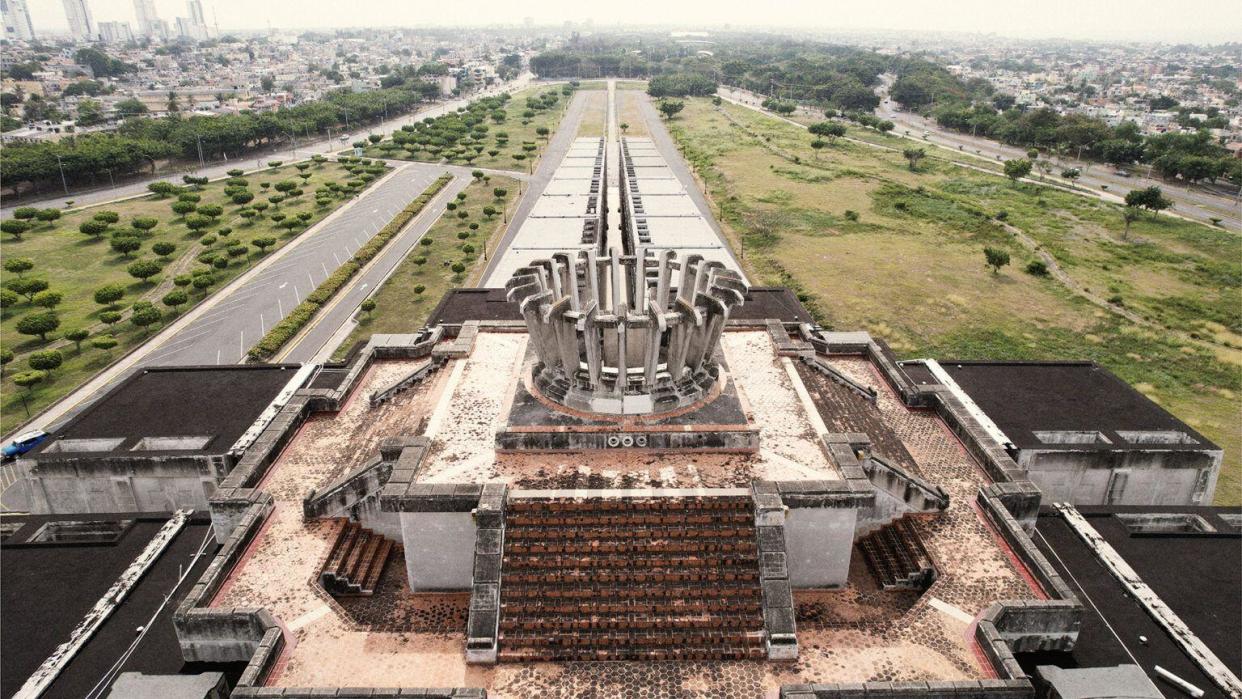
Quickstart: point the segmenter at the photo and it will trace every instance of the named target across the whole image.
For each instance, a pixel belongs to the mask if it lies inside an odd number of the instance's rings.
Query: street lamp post
[[[63,162],[60,155],[58,153],[56,156],[61,177],[63,189],[65,194],[68,195],[69,193],[67,186],[67,182],[63,166]]]

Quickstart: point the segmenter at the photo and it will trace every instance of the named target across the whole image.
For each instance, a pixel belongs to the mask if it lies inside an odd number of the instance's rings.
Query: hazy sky
[[[324,28],[395,25],[517,23],[531,16],[539,25],[593,19],[598,30],[620,22],[631,24],[676,24],[691,28],[703,22],[716,26],[731,24],[733,28],[785,26],[806,29],[988,32],[1022,38],[1062,38],[1128,41],[1145,40],[1204,43],[1242,41],[1242,1],[1229,0],[887,0],[880,2],[828,0],[779,0],[764,2],[739,2],[735,0],[630,0],[620,3],[573,0],[467,0],[452,2],[417,0],[203,0],[207,18],[216,17],[221,30],[265,27]],[[62,0],[28,0],[35,29],[65,29]],[[88,0],[96,21],[119,20],[135,23],[132,0]],[[188,16],[184,0],[154,0],[160,16],[171,23],[176,16]]]

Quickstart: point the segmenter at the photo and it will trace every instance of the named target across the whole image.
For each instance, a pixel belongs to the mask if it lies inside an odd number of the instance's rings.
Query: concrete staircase
[[[346,521],[340,530],[331,552],[320,574],[321,585],[331,594],[339,596],[356,595],[372,595],[394,544],[390,539],[362,527],[358,523]]]
[[[749,496],[686,498],[509,499],[502,570],[499,650],[498,659],[503,662],[617,660],[731,660],[766,657],[753,506]]]
[[[934,582],[937,572],[909,516],[898,519],[859,539],[856,545],[881,588],[887,590],[902,589],[925,590]]]

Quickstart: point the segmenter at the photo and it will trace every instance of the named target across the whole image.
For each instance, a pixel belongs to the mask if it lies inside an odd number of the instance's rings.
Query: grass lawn
[[[446,212],[427,232],[420,245],[416,246],[372,297],[377,307],[369,314],[359,315],[358,325],[336,351],[334,359],[341,359],[355,343],[375,333],[411,333],[420,329],[440,299],[450,288],[476,285],[485,265],[482,254],[484,241],[489,252],[495,249],[506,227],[503,216],[498,214],[487,220],[482,207],[491,206],[499,211],[516,201],[519,182],[510,178],[492,177],[490,183],[473,182],[464,189],[465,199],[457,199],[458,210]],[[497,199],[493,193],[496,188],[506,189],[504,199]],[[455,273],[451,266],[459,262],[465,269]],[[464,210],[469,214],[466,219],[459,218],[456,213]],[[473,231],[468,228],[468,223],[479,223],[479,228]],[[459,232],[467,232],[468,238],[459,238]],[[463,249],[467,245],[474,249],[468,252]]]
[[[627,125],[623,132],[623,136],[644,137],[650,136],[645,120],[639,110],[640,103],[644,100],[650,99],[647,95],[633,91],[618,92],[616,96],[617,122],[619,130],[622,124]]]
[[[326,162],[305,170],[311,176],[302,184],[293,165],[244,175],[255,202],[266,201],[279,181],[297,180],[305,194],[271,205],[250,223],[238,214],[243,208],[224,195],[225,181],[213,182],[192,193],[200,197],[197,207],[219,205],[223,210],[213,223],[197,233],[186,226],[186,218],[170,210],[177,197],[159,198],[154,195],[65,212],[60,220],[27,233],[21,241],[5,240],[3,248],[4,259],[29,258],[36,266],[21,276],[48,280],[51,290],[64,295],[55,310],[61,324],[48,336],[49,342],[17,332],[18,319],[40,309],[23,299],[16,307],[6,308],[0,318],[0,344],[16,356],[5,368],[0,401],[0,430],[7,432],[26,419],[23,395],[32,414],[71,391],[112,361],[143,341],[160,327],[242,273],[261,253],[250,242],[261,238],[275,238],[268,255],[349,200],[345,193],[331,195],[322,206],[317,203],[315,190],[328,182],[343,183],[353,177],[342,163]],[[50,348],[61,350],[64,363],[29,393],[13,384],[12,377],[28,370],[29,353]],[[111,249],[110,232],[129,229],[133,219],[153,216],[159,223],[140,239],[142,247],[126,256]],[[188,302],[173,309],[161,302],[164,296],[175,289],[174,277],[211,269],[214,282],[207,290],[184,286]],[[110,307],[95,303],[94,294],[100,286],[119,284],[125,292],[115,308],[127,316],[109,327],[99,316]],[[80,352],[62,336],[69,329],[87,329],[91,335],[112,334],[118,345],[108,350],[94,348],[90,339],[84,341]],[[128,317],[130,306],[141,300],[152,302],[162,317],[146,330],[133,325]],[[116,212],[120,220],[99,238],[82,234],[78,226],[104,211]],[[163,269],[144,283],[128,273],[127,267],[138,260],[158,261]],[[293,231],[278,226],[272,215],[295,221],[300,213],[309,217]],[[176,246],[167,257],[160,257],[151,248],[162,242]],[[201,262],[207,254],[228,262],[226,266],[212,268]],[[231,257],[225,251],[232,246],[245,246],[247,254]],[[16,275],[4,272],[6,283]]]
[[[584,112],[577,134],[578,137],[605,137],[607,114],[607,90],[592,90],[583,92],[583,97],[586,101]]]
[[[899,355],[970,359],[1092,359],[1103,364],[1225,449],[1225,462],[1217,492],[1219,504],[1242,504],[1242,435],[1237,397],[1242,381],[1242,239],[1225,231],[1167,216],[1143,218],[1125,234],[1120,207],[1050,187],[1011,183],[1003,178],[951,165],[932,150],[913,172],[901,155],[838,139],[816,155],[805,130],[737,106],[713,107],[708,99],[691,99],[669,127],[704,180],[716,211],[724,204],[724,226],[735,248],[744,248],[744,262],[755,284],[785,284],[797,290],[825,327],[866,329],[890,341]],[[1077,285],[1110,302],[1104,309],[1052,279],[1024,271],[1036,255],[1015,239],[1015,228],[1056,259]],[[1005,249],[1013,262],[995,275],[984,265],[983,246]],[[1120,316],[1122,308],[1139,315],[1144,325]]]
[[[464,155],[457,155],[450,151],[437,154],[413,144],[414,150],[397,146],[390,137],[365,149],[365,156],[371,157],[430,162],[439,162],[485,168],[530,171],[536,166],[551,134],[555,131],[572,96],[562,94],[563,85],[529,87],[514,94],[504,107],[505,117],[500,124],[487,117],[483,122],[487,129],[478,142],[484,149],[476,155],[471,149]],[[545,109],[529,109],[534,114],[527,116],[527,99],[553,93],[558,99],[554,105]],[[539,128],[548,128],[549,134],[546,138],[538,134]],[[512,159],[515,154],[525,155],[523,160]],[[523,147],[534,145],[531,151]]]

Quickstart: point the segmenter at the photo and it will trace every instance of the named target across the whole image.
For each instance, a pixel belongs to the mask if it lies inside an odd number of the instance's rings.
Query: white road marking
[[[295,619],[286,626],[291,631],[296,631],[317,621],[326,615],[330,610],[329,605],[323,604],[300,616]]]
[[[929,597],[928,605],[950,617],[969,625],[975,621],[975,618],[963,610],[936,597]]]

